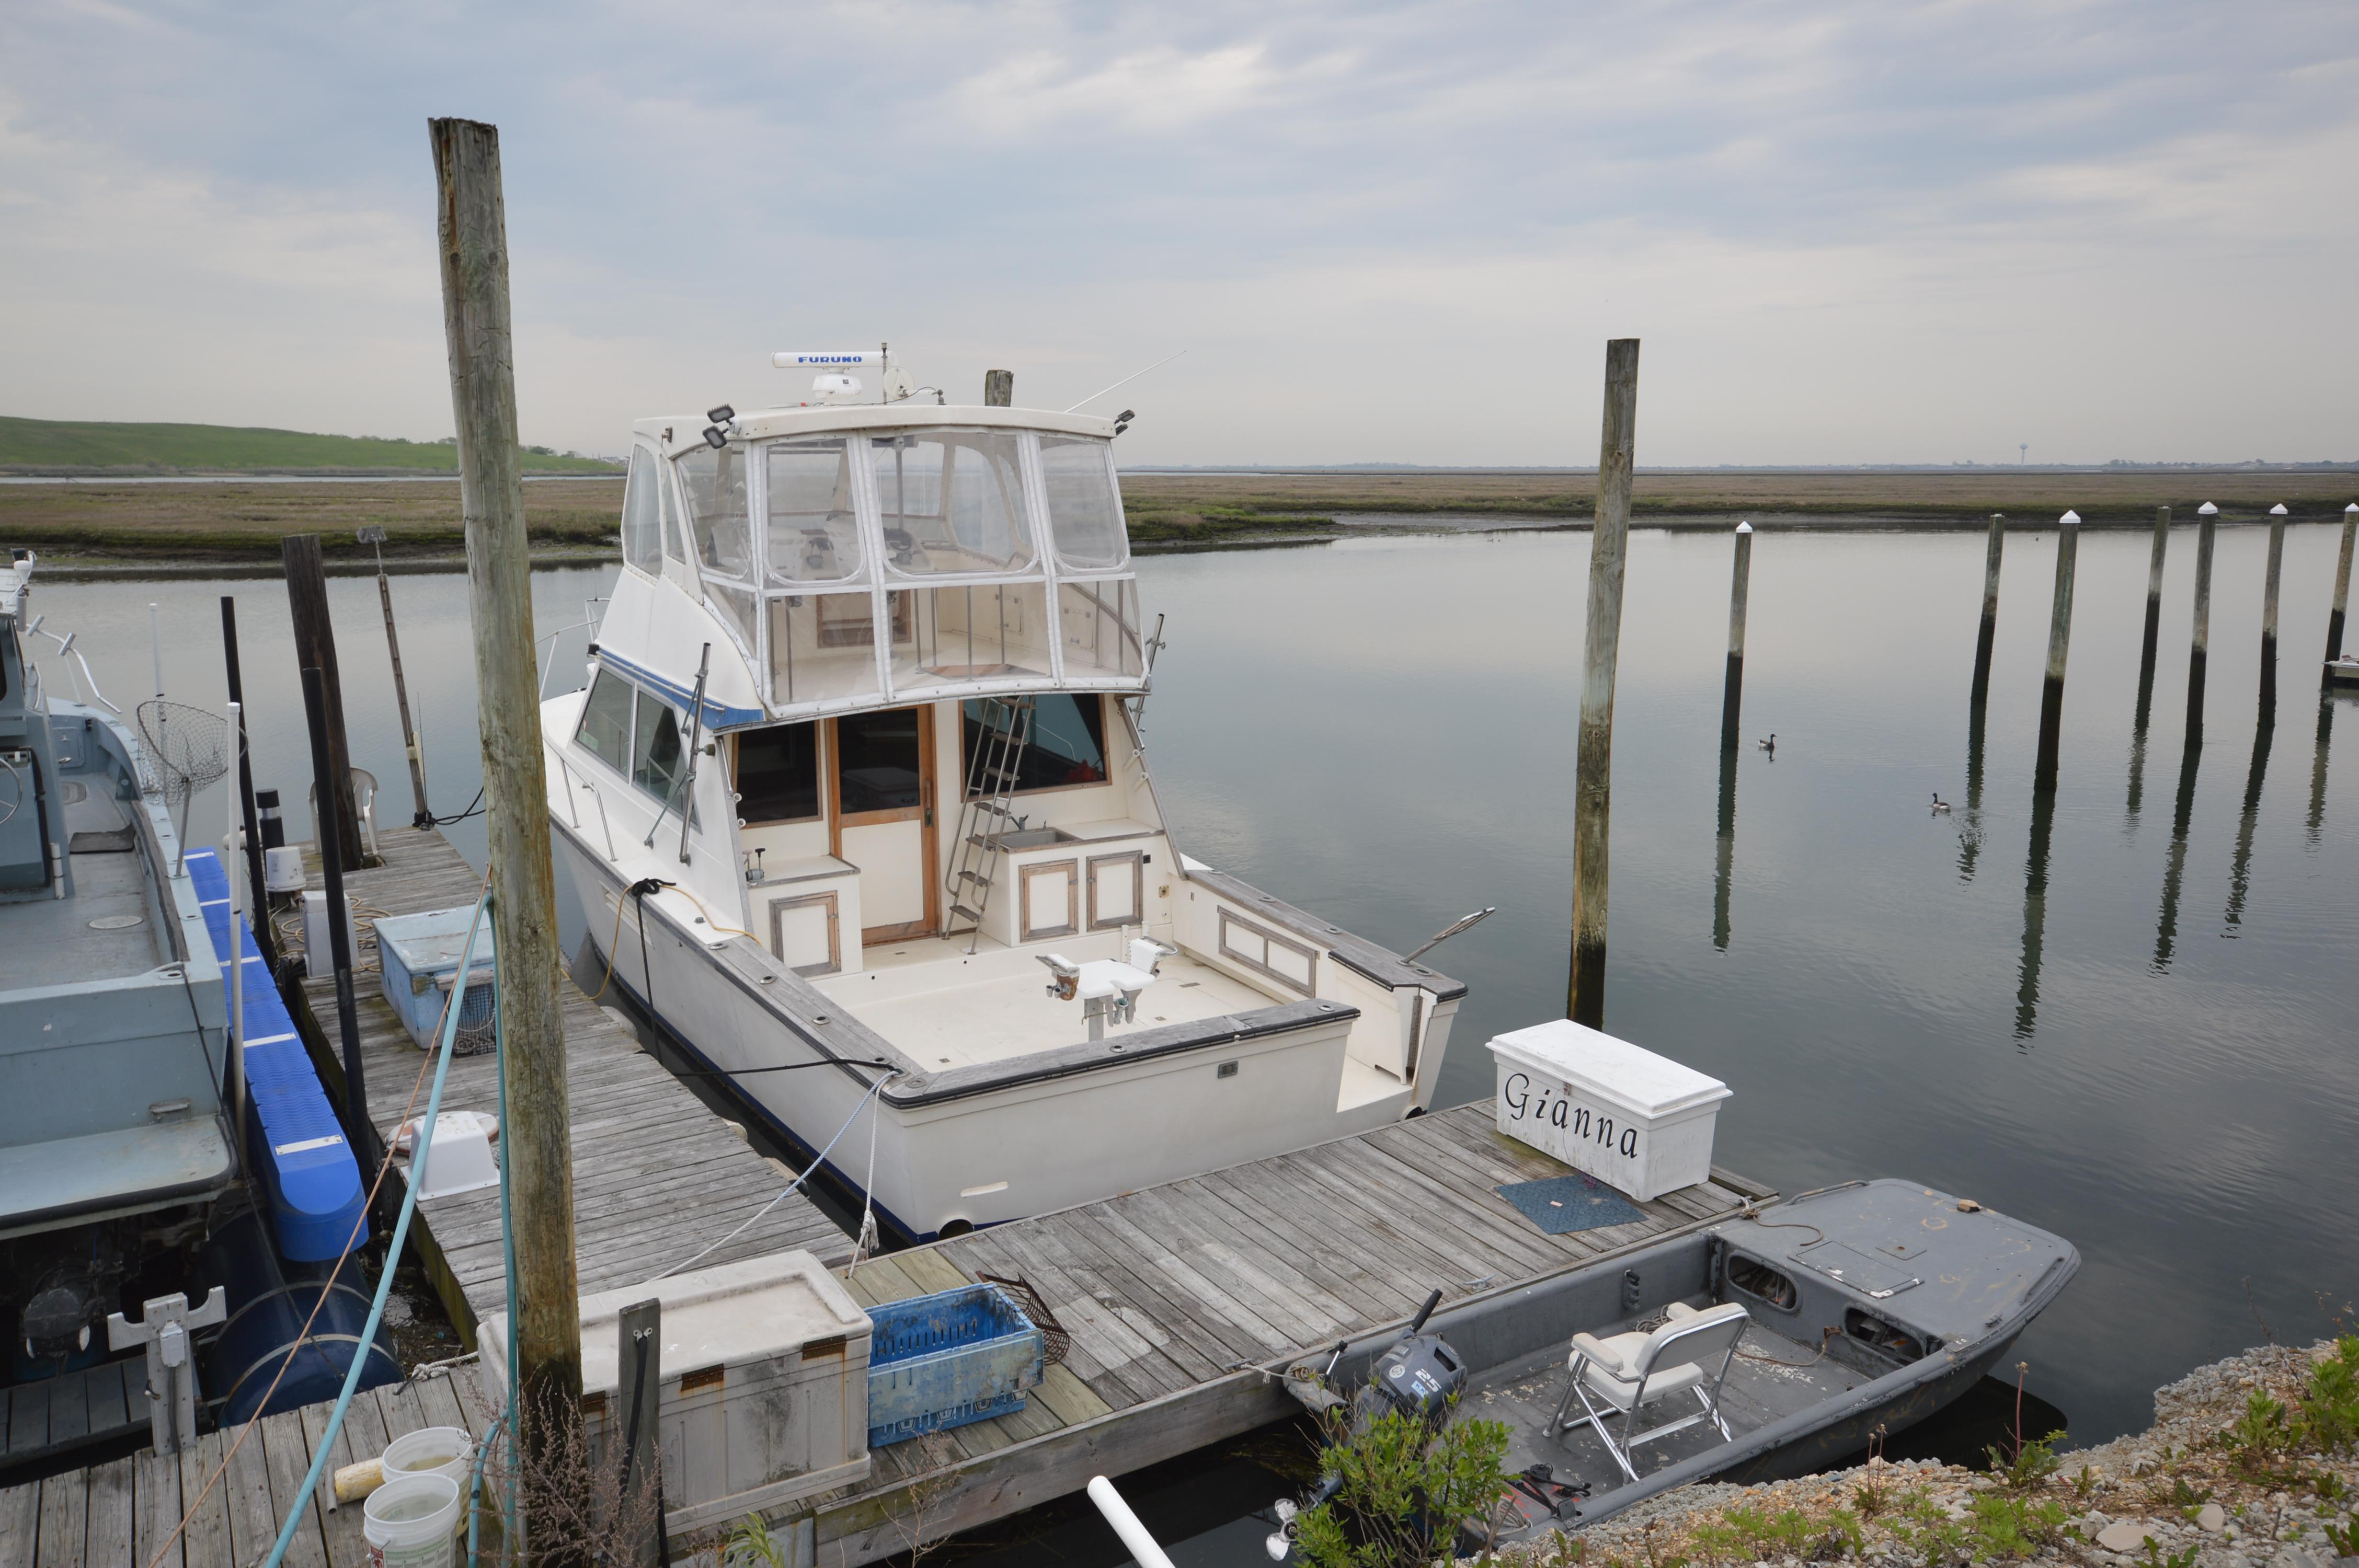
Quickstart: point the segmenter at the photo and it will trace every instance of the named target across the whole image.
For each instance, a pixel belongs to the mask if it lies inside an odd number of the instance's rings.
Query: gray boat
[[[1601,1522],[1674,1487],[1708,1478],[1751,1484],[1824,1471],[1932,1415],[1974,1386],[2078,1271],[2080,1254],[2064,1239],[1968,1201],[1910,1183],[1877,1179],[1810,1192],[1645,1250],[1436,1314],[1393,1340],[1364,1342],[1289,1379],[1288,1385],[1314,1411],[1348,1397],[1359,1421],[1387,1408],[1440,1419],[1496,1419],[1513,1430],[1506,1465],[1517,1480],[1504,1541]],[[1282,1556],[1298,1506],[1282,1502],[1271,1554]]]

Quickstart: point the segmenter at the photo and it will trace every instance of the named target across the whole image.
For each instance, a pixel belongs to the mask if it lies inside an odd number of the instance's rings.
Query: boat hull
[[[870,1198],[884,1225],[919,1241],[1040,1213],[1321,1142],[1399,1119],[1411,1107],[1408,1094],[1337,1110],[1353,1009],[1337,1005],[1294,1022],[1310,1005],[1280,1011],[1266,1029],[1248,1015],[1195,1046],[1119,1058],[966,1092],[871,1096],[875,1067],[830,1060],[781,1014],[780,997],[832,1005],[782,968],[748,978],[748,955],[723,962],[712,947],[629,896],[624,877],[560,819],[552,823],[603,979],[624,993],[698,1069],[723,1074],[724,1091],[781,1141],[801,1168],[818,1159],[821,1178],[855,1204]]]

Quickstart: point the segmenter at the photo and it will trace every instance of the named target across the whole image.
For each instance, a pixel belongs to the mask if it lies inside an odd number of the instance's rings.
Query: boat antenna
[[[1062,412],[1070,414],[1106,395],[1182,355],[1188,351],[1184,349],[1125,377],[1071,406]]]
[[[1408,955],[1405,961],[1412,962],[1439,944],[1481,922],[1495,911],[1495,906],[1488,906],[1473,912],[1451,924],[1427,942]]]

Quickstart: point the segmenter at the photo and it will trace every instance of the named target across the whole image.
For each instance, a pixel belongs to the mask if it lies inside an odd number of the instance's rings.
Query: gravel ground
[[[1940,1568],[1948,1563],[2002,1560],[2108,1568],[2351,1568],[2359,1557],[2339,1557],[2324,1529],[2352,1530],[2359,1494],[2359,1454],[2294,1455],[2302,1481],[2289,1491],[2283,1478],[2255,1483],[2238,1472],[2219,1439],[2257,1390],[2288,1403],[2334,1346],[2322,1343],[2307,1350],[2272,1346],[2202,1368],[2157,1393],[2154,1427],[2093,1448],[2068,1451],[2048,1481],[2014,1496],[2030,1508],[2051,1507],[2066,1517],[2044,1543],[2013,1549],[1976,1530],[1976,1504],[2011,1496],[1995,1476],[1930,1461],[1893,1463],[1873,1458],[1863,1468],[1748,1487],[1708,1483],[1680,1489],[1588,1530],[1502,1555],[1502,1562],[1537,1566],[1583,1563],[1591,1568],[1671,1568],[1715,1562],[1783,1568],[1848,1558],[1883,1568]],[[1779,1519],[1785,1530],[1765,1534],[1763,1521]]]

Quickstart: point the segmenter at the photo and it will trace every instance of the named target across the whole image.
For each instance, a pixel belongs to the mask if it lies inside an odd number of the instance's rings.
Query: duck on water
[[[1110,448],[1125,422],[1080,414],[917,402],[899,366],[884,364],[885,400],[861,402],[858,377],[832,371],[795,407],[651,417],[634,426],[622,526],[625,557],[583,688],[544,704],[550,820],[602,964],[679,1049],[715,1072],[808,1162],[842,1135],[827,1173],[908,1238],[950,1235],[1382,1126],[1429,1107],[1463,986],[1182,854],[1158,801],[1140,723],[1158,641],[1145,627]]]

